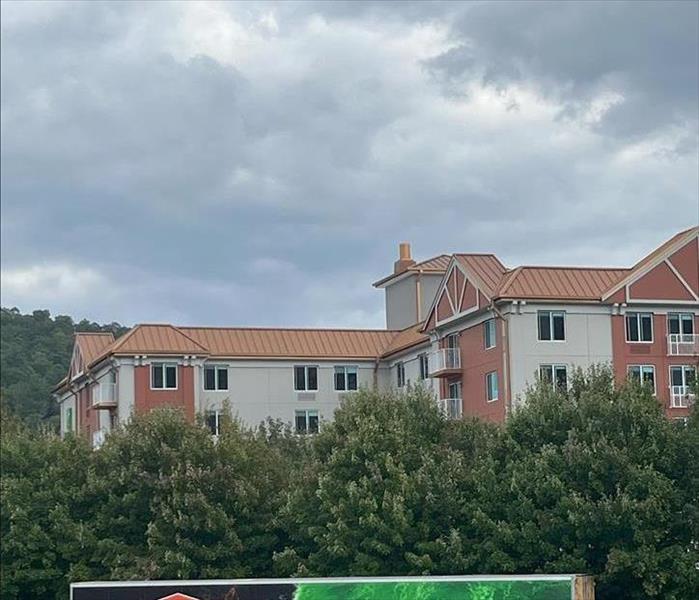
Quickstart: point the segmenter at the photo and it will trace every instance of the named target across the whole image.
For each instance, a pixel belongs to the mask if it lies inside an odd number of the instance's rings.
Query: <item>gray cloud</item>
[[[409,239],[420,257],[450,251],[495,251],[508,263],[629,264],[672,233],[697,222],[697,4],[536,4],[378,3],[5,3],[2,18],[2,238],[3,304],[38,307],[106,320],[139,321],[167,320],[181,323],[381,326],[382,297],[369,284],[390,270],[397,241]]]

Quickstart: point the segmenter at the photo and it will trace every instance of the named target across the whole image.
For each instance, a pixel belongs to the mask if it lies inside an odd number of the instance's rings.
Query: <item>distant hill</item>
[[[16,308],[2,308],[0,319],[0,400],[3,406],[26,422],[35,426],[43,422],[56,423],[57,407],[49,391],[67,373],[72,351],[74,332],[112,332],[116,338],[129,329],[117,323],[100,324],[83,319],[76,323],[70,316],[60,315],[51,318],[49,310],[36,310],[29,314],[23,314]]]

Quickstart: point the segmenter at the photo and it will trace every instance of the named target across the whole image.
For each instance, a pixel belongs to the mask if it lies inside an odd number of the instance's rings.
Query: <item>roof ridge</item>
[[[236,326],[172,326],[179,330],[200,329],[226,330],[265,331],[325,331],[371,333],[398,333],[404,330],[388,329],[371,329],[349,328],[341,328],[335,327],[331,328],[315,327],[276,327],[254,326],[244,326],[240,327]]]
[[[629,267],[605,267],[583,266],[547,265],[521,265],[517,268],[522,269],[567,269],[576,270],[574,269],[583,270],[601,270],[624,271],[628,271],[632,269]]]
[[[206,347],[182,331],[177,327],[173,325],[169,325],[172,329],[176,331],[192,342],[197,346],[206,352],[210,352],[210,350]]]
[[[506,290],[510,287],[512,283],[517,277],[522,270],[522,266],[518,266],[513,269],[508,273],[504,273],[504,280],[496,291],[496,295],[502,296]]]
[[[113,332],[88,332],[76,331],[75,330],[74,335],[109,335],[113,336]]]

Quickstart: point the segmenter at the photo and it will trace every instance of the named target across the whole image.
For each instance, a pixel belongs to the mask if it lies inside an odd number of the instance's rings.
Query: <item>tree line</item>
[[[4,413],[2,419],[0,524],[1,598],[67,597],[69,581],[101,579],[176,579],[305,576],[578,573],[595,575],[599,600],[655,598],[687,600],[699,591],[699,419],[695,410],[686,425],[667,420],[650,390],[631,383],[616,388],[608,368],[575,373],[567,393],[542,385],[528,391],[526,401],[502,426],[475,420],[447,421],[421,387],[398,393],[363,390],[349,397],[316,436],[297,436],[275,421],[250,430],[231,419],[223,423],[221,435],[215,440],[202,423],[188,423],[178,411],[161,410],[137,417],[115,432],[94,452],[81,436],[60,437],[33,429]]]

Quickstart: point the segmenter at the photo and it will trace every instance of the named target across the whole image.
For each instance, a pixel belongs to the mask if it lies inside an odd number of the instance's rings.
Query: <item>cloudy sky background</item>
[[[391,271],[398,241],[410,241],[417,259],[451,251],[493,251],[507,264],[629,265],[667,238],[699,221],[698,99],[699,3],[386,3],[30,2],[2,3],[1,81],[2,85],[2,304],[28,311],[37,308],[103,321],[222,325],[383,326],[383,296],[370,283]]]

